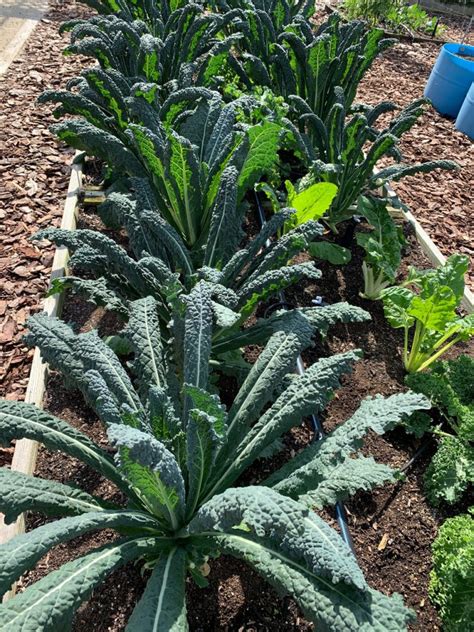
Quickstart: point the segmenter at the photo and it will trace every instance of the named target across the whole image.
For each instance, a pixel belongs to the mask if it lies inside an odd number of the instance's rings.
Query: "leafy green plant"
[[[400,31],[404,33],[411,30],[432,34],[436,25],[439,34],[445,30],[444,25],[437,25],[436,18],[429,16],[418,3],[408,4],[403,0],[344,0],[343,6],[343,10],[346,16],[350,19],[364,19],[374,26],[383,24],[391,30]]]
[[[419,271],[412,269],[404,285],[385,289],[382,293],[385,316],[392,327],[404,329],[403,363],[408,373],[424,370],[457,342],[469,339],[474,333],[474,314],[461,318],[455,311],[460,305],[464,290],[464,277],[469,265],[468,257],[464,255],[451,255],[443,266],[435,270]],[[414,335],[409,349],[409,331],[414,328]]]
[[[343,23],[337,14],[333,14],[315,33],[307,19],[296,19],[284,29],[272,43],[272,54],[267,73],[269,86],[289,102],[294,98],[304,101],[316,116],[325,119],[335,101],[334,88],[338,85],[345,91],[348,108],[352,103],[355,97],[358,85],[378,54],[393,44],[394,40],[383,39],[383,30],[378,29],[368,30],[362,22]],[[255,83],[263,82],[264,78],[259,76]],[[246,68],[247,74],[251,76],[251,69]]]
[[[158,83],[160,92],[165,96],[172,88],[169,82],[176,81],[180,87],[195,85],[211,86],[215,80],[215,76],[224,72],[229,49],[235,42],[237,36],[220,37],[225,25],[235,19],[235,11],[220,15],[205,10],[203,6],[191,3],[173,11],[165,22],[157,20],[148,25],[141,21],[130,22],[114,15],[94,16],[86,20],[73,20],[64,24],[60,31],[71,31],[71,41],[64,54],[79,54],[96,59],[103,70],[112,69],[133,80],[133,83],[144,81]]]
[[[401,260],[401,248],[405,242],[401,229],[396,226],[387,209],[387,204],[385,200],[372,197],[361,196],[358,201],[357,214],[365,218],[373,229],[369,232],[358,232],[356,236],[357,244],[365,250],[365,255],[362,267],[364,282],[364,289],[360,296],[372,300],[379,299],[381,291],[394,283]]]
[[[128,185],[146,191],[148,208],[155,209],[178,233],[187,246],[199,251],[208,238],[213,216],[217,213],[228,219],[232,217],[237,236],[245,208],[241,203],[244,195],[262,175],[272,170],[278,158],[277,149],[279,144],[280,126],[269,119],[254,125],[239,122],[244,110],[250,117],[252,109],[259,110],[260,106],[256,101],[244,98],[225,105],[218,93],[202,88],[190,88],[174,92],[162,105],[158,102],[153,84],[136,84],[132,90],[133,96],[121,100],[119,106],[111,90],[106,89],[101,85],[101,93],[108,94],[111,107],[117,111],[114,119],[95,116],[91,103],[78,109],[71,93],[46,93],[42,100],[61,101],[58,116],[67,113],[82,113],[87,120],[71,119],[52,127],[59,138],[90,155],[102,158],[112,165],[116,173],[144,180],[141,185],[136,180]],[[104,77],[106,72],[96,69],[94,73]]]
[[[47,363],[63,373],[69,385],[79,388],[106,426],[110,445],[116,450],[114,460],[80,431],[31,405],[5,401],[0,403],[0,438],[4,443],[25,437],[41,441],[48,449],[58,450],[78,459],[114,483],[126,497],[126,506],[116,505],[70,486],[2,469],[0,476],[0,506],[9,523],[26,509],[61,518],[16,538],[0,548],[2,591],[55,545],[96,529],[111,528],[122,538],[60,567],[0,607],[0,625],[34,625],[35,629],[51,630],[70,626],[75,609],[112,570],[138,558],[153,570],[144,594],[132,614],[129,625],[149,629],[186,629],[185,580],[187,569],[199,584],[206,583],[199,570],[207,559],[225,551],[250,563],[278,590],[292,595],[310,620],[329,629],[343,620],[347,630],[404,629],[411,616],[398,596],[387,597],[369,588],[349,549],[337,533],[307,507],[329,505],[353,492],[394,478],[394,470],[365,457],[351,458],[369,429],[381,433],[394,426],[402,416],[429,405],[424,397],[412,393],[365,400],[353,417],[318,444],[312,444],[258,487],[232,488],[233,482],[272,444],[311,412],[321,412],[358,354],[349,352],[318,361],[302,377],[291,377],[297,355],[310,343],[311,329],[305,319],[295,314],[273,335],[242,386],[228,412],[208,389],[213,316],[211,293],[202,281],[183,302],[184,312],[173,321],[176,344],[183,358],[176,371],[161,343],[161,333],[150,316],[157,307],[152,298],[138,300],[126,334],[135,354],[130,366],[135,385],[112,350],[93,332],[77,335],[63,322],[40,315],[31,318],[28,344],[38,344]],[[177,390],[175,374],[183,388]]]
[[[433,569],[430,576],[429,594],[431,599],[439,609],[443,625],[443,629],[447,632],[466,632],[472,629],[473,615],[472,588],[474,581],[474,521],[471,508],[470,514],[460,515],[446,520],[441,527],[432,548],[433,554]]]
[[[188,4],[182,0],[173,0],[171,3],[166,0],[134,0],[130,2],[129,0],[81,0],[82,3],[96,10],[100,15],[117,15],[130,22],[137,20],[143,20],[148,24],[152,24],[157,21],[165,21],[171,12]]]
[[[375,25],[380,24],[392,12],[397,10],[402,4],[402,0],[344,0],[343,5],[343,10],[349,19],[362,19],[367,20],[370,24]]]
[[[288,179],[285,183],[287,193],[286,200],[287,204],[295,211],[288,220],[284,223],[284,231],[287,231],[294,227],[299,226],[309,221],[316,221],[323,217],[330,206],[337,192],[337,186],[331,183],[317,183],[307,187],[299,186],[297,190]],[[256,190],[264,192],[270,200],[273,212],[277,213],[281,211],[280,203],[276,192],[266,183],[258,183],[255,187]]]
[[[319,220],[326,212],[330,206],[337,192],[337,187],[331,183],[316,183],[298,192],[290,181],[286,181],[288,205],[297,212],[291,217],[287,223],[287,227],[300,225],[310,220]]]
[[[429,16],[427,12],[417,3],[407,5],[403,3],[390,9],[386,16],[386,21],[391,29],[405,31],[408,29],[418,32],[433,34],[436,27],[436,34],[441,35],[446,31],[446,27],[437,20],[437,18]]]
[[[288,121],[288,126],[296,148],[310,171],[305,179],[305,186],[318,182],[331,182],[339,188],[325,219],[326,223],[337,233],[337,224],[353,216],[359,196],[367,189],[374,189],[389,181],[419,172],[425,173],[437,168],[452,169],[458,166],[450,161],[440,160],[412,165],[402,163],[403,157],[397,146],[402,135],[414,125],[423,112],[426,99],[417,100],[399,112],[383,130],[377,129],[375,125],[382,114],[395,110],[396,106],[390,102],[382,102],[375,107],[359,106],[359,112],[351,115],[344,91],[340,88],[334,88],[335,101],[324,121],[313,111],[309,102],[292,96],[291,102],[297,115],[299,128]],[[383,157],[390,157],[399,161],[375,172],[374,168]]]
[[[290,231],[278,239],[271,239],[292,215],[292,209],[286,209],[270,220],[255,238],[244,248],[236,250],[236,232],[228,232],[229,221],[225,222],[226,229],[212,230],[198,267],[176,232],[153,213],[120,194],[112,194],[106,204],[113,213],[123,213],[118,219],[119,225],[126,224],[129,240],[130,252],[102,233],[89,230],[68,231],[59,229],[47,229],[35,236],[52,240],[58,246],[66,246],[72,254],[70,265],[79,276],[67,276],[53,284],[53,293],[68,289],[86,296],[88,300],[97,305],[102,305],[128,319],[133,301],[140,297],[153,297],[156,301],[163,340],[169,337],[168,327],[177,301],[204,278],[212,292],[214,309],[218,318],[218,325],[213,340],[213,360],[218,362],[218,357],[239,349],[247,344],[263,344],[281,320],[278,312],[268,319],[259,319],[251,324],[246,322],[254,313],[259,303],[291,285],[306,279],[320,279],[320,273],[312,262],[294,263],[288,262],[322,232],[318,223],[308,222]],[[358,322],[368,319],[370,315],[358,308],[342,302],[322,308],[302,309],[305,315],[323,335],[330,324],[337,322]],[[224,355],[224,370],[230,371],[237,358]],[[239,359],[237,366],[240,370],[243,364]]]
[[[437,425],[427,413],[417,412],[404,423],[409,431],[420,437],[426,432],[432,432],[438,444],[437,450],[430,462],[425,475],[425,491],[430,502],[436,506],[442,502],[453,503],[458,502],[470,484],[474,483],[474,391],[472,387],[474,383],[474,359],[463,355],[454,360],[434,363],[428,372],[411,374],[406,379],[407,385],[415,391],[421,393],[429,398],[434,408],[439,411],[440,419]]]

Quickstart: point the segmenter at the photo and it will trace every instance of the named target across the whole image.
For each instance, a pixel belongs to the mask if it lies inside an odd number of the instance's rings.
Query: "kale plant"
[[[437,450],[430,462],[425,475],[425,491],[430,502],[436,506],[442,502],[453,503],[458,502],[474,480],[474,359],[463,355],[454,360],[435,363],[429,371],[410,375],[406,379],[407,385],[415,391],[421,393],[429,398],[433,406],[433,410],[437,409],[440,418],[437,424],[425,413],[416,413],[405,422],[407,429],[419,437],[426,432],[432,432],[437,442]]]
[[[474,521],[471,508],[470,514],[460,515],[447,519],[440,528],[438,535],[432,546],[433,556],[433,570],[431,571],[429,591],[430,597],[438,608],[443,622],[443,629],[447,632],[467,632],[471,630],[474,616],[472,594],[472,587],[474,583]]]
[[[332,230],[337,232],[337,224],[355,215],[358,198],[365,190],[377,188],[387,182],[420,172],[425,173],[437,168],[452,169],[458,166],[451,161],[439,160],[412,165],[399,162],[375,172],[375,167],[383,157],[391,157],[401,162],[402,156],[397,146],[402,135],[414,125],[423,112],[424,99],[416,101],[405,108],[381,131],[374,126],[382,114],[397,109],[393,103],[383,102],[374,107],[359,106],[362,111],[352,114],[345,93],[339,86],[334,91],[335,101],[326,118],[321,118],[313,109],[311,103],[301,98],[290,98],[297,116],[295,125],[287,120],[287,124],[296,145],[295,149],[302,157],[309,172],[300,184],[300,190],[317,182],[331,182],[339,188],[325,219]]]
[[[127,0],[81,0],[82,3],[96,10],[100,15],[117,15],[129,22],[136,20],[142,20],[151,25],[156,22],[166,21],[172,11],[184,7],[188,3],[183,0],[173,0],[173,3],[166,0],[134,0],[130,2]]]
[[[178,233],[187,246],[199,251],[207,239],[214,216],[220,214],[221,221],[232,219],[237,239],[245,208],[242,203],[244,195],[263,175],[271,171],[278,159],[277,152],[281,127],[270,119],[254,124],[241,122],[241,117],[250,120],[254,111],[260,112],[261,105],[255,100],[244,98],[225,105],[218,93],[202,88],[190,88],[177,91],[160,104],[153,84],[137,84],[132,89],[133,96],[122,98],[101,83],[100,93],[109,95],[109,103],[115,114],[100,120],[92,108],[76,107],[75,93],[51,93],[44,95],[44,99],[58,100],[62,103],[58,113],[82,113],[86,120],[70,119],[52,127],[59,138],[90,155],[104,159],[119,174],[144,181],[139,191],[146,191],[148,209],[155,209]],[[103,78],[104,71],[95,69],[94,73]],[[232,240],[230,225],[226,228]]]
[[[132,614],[127,628],[145,630],[186,630],[185,578],[189,572],[199,584],[205,582],[200,570],[208,559],[225,552],[246,561],[279,591],[293,596],[306,616],[322,629],[403,631],[412,617],[399,596],[387,597],[368,586],[350,550],[337,533],[308,507],[330,505],[354,492],[393,479],[394,471],[370,458],[354,456],[369,428],[381,434],[400,421],[402,416],[429,405],[423,396],[411,393],[367,399],[349,420],[317,444],[311,444],[260,486],[232,487],[242,473],[286,432],[311,413],[321,413],[358,354],[349,352],[318,360],[301,378],[292,375],[297,355],[310,343],[311,328],[305,319],[297,315],[271,337],[228,410],[209,389],[209,367],[213,322],[212,302],[205,282],[199,283],[184,301],[185,313],[176,317],[173,327],[182,358],[180,380],[162,345],[160,331],[142,313],[155,307],[152,298],[138,300],[135,307],[137,315],[127,334],[134,349],[133,382],[111,349],[93,332],[77,335],[61,321],[40,315],[31,319],[30,344],[38,344],[45,359],[64,374],[69,384],[79,388],[105,425],[114,457],[67,423],[31,405],[7,401],[0,402],[0,436],[3,443],[27,437],[80,460],[113,483],[127,500],[120,506],[69,485],[0,469],[0,507],[9,523],[25,510],[60,518],[17,537],[0,547],[1,589],[5,590],[54,546],[91,531],[114,529],[119,538],[61,566],[0,607],[0,625],[19,629],[26,626],[39,630],[69,629],[76,609],[112,570],[139,559],[152,571],[143,595]]]
[[[53,283],[52,293],[68,289],[83,295],[95,305],[102,305],[128,320],[136,298],[154,297],[163,339],[169,340],[169,325],[177,302],[201,280],[205,280],[212,294],[213,307],[217,320],[217,328],[213,338],[213,361],[223,363],[225,370],[230,372],[235,362],[239,371],[244,368],[238,350],[245,345],[264,343],[286,315],[279,312],[251,323],[247,322],[262,301],[266,301],[279,291],[304,280],[318,280],[321,273],[312,262],[292,263],[291,259],[307,246],[322,230],[316,222],[308,222],[290,231],[280,238],[269,241],[292,215],[291,208],[280,212],[267,223],[256,237],[243,248],[235,250],[235,233],[229,232],[230,220],[219,222],[219,230],[212,230],[198,267],[177,233],[154,213],[139,207],[124,196],[112,194],[107,203],[115,213],[120,208],[128,231],[130,252],[102,233],[89,230],[69,231],[51,228],[38,233],[36,238],[48,238],[58,246],[66,246],[72,254],[70,266],[82,276],[67,276]],[[363,310],[345,303],[338,303],[320,308],[303,308],[299,311],[309,319],[318,332],[324,335],[329,326],[337,322],[361,322],[371,317]]]
[[[113,15],[95,16],[85,20],[71,20],[62,26],[62,31],[71,30],[71,41],[64,54],[79,54],[96,59],[103,70],[113,69],[134,82],[145,81],[158,84],[160,92],[165,95],[178,85],[182,87],[193,85],[210,86],[215,83],[216,75],[225,72],[230,47],[235,43],[237,36],[221,37],[221,33],[227,24],[235,19],[235,10],[219,15],[205,10],[203,6],[194,3],[190,3],[173,11],[165,21],[157,20],[149,24],[139,20],[130,22]]]

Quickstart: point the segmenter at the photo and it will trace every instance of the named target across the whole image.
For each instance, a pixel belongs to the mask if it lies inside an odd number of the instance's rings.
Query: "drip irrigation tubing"
[[[413,455],[405,465],[401,467],[399,471],[403,473],[404,473],[413,466],[415,462],[427,449],[430,445],[431,441],[429,440],[424,443],[421,446]]]
[[[336,517],[341,533],[342,538],[348,546],[356,558],[353,542],[348,525],[346,508],[340,500],[335,506],[335,511]],[[321,420],[315,415],[311,413],[310,418],[314,432],[313,441],[319,441],[324,438],[325,434]],[[266,313],[271,309],[273,310],[279,307],[287,309],[291,306],[285,299],[284,291],[278,293],[279,302],[268,307]],[[259,224],[263,227],[266,221],[262,206],[256,191],[255,196],[257,207]],[[305,370],[301,355],[298,355],[296,363],[296,373],[304,376]],[[318,297],[317,305],[323,306],[325,303]],[[267,240],[266,246],[270,246],[270,240]]]

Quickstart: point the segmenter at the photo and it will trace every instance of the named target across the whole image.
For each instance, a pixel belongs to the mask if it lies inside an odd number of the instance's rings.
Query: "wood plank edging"
[[[62,216],[61,229],[74,230],[76,225],[79,195],[82,185],[82,163],[73,163],[71,167],[71,173]],[[24,401],[42,408],[46,387],[48,367],[42,360],[39,349],[35,348]],[[29,439],[23,439],[16,442],[11,465],[11,469],[31,476],[35,471],[39,443]],[[54,279],[65,276],[69,255],[67,248],[59,246],[55,251],[49,285],[50,288]],[[6,525],[3,520],[3,514],[0,513],[0,545],[25,531],[25,521],[23,513],[14,523]],[[63,300],[62,294],[45,297],[43,304],[43,311],[50,316],[60,316]],[[3,601],[10,599],[15,593],[15,585],[11,590],[3,596]]]
[[[415,235],[422,250],[429,260],[436,268],[444,265],[447,259],[440,250],[410,210],[398,209],[401,213],[404,219],[411,224],[414,229]],[[465,310],[469,314],[474,312],[474,295],[469,288],[465,286],[463,297],[461,301],[461,305]],[[399,198],[389,183],[384,185],[385,192],[388,198]]]

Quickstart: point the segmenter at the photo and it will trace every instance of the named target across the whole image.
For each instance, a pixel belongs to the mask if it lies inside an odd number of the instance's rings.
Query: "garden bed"
[[[434,449],[428,442],[420,457],[409,463],[421,446],[420,441],[409,439],[400,429],[380,437],[370,434],[364,444],[363,452],[381,462],[397,468],[407,467],[405,480],[353,497],[346,507],[357,558],[371,586],[387,594],[401,593],[406,604],[416,611],[418,619],[409,629],[420,631],[441,629],[439,617],[428,598],[428,584],[431,561],[431,546],[439,525],[447,516],[466,510],[473,500],[468,497],[462,505],[436,511],[428,505],[423,492],[422,477]],[[325,430],[330,431],[351,415],[366,396],[376,394],[389,395],[406,390],[400,352],[403,342],[402,333],[387,325],[380,302],[369,302],[358,296],[363,287],[362,268],[363,253],[352,237],[358,225],[353,219],[342,225],[337,241],[351,248],[352,260],[347,266],[339,267],[319,262],[323,275],[321,281],[301,283],[286,292],[286,300],[290,307],[312,306],[315,296],[322,296],[329,305],[342,300],[370,311],[372,322],[332,326],[328,337],[303,354],[304,364],[309,365],[321,357],[361,347],[366,355],[355,365],[353,373],[345,377],[323,418]],[[224,556],[210,562],[209,587],[200,589],[188,579],[188,616],[191,630],[272,630],[312,630],[290,598],[281,600],[267,584],[244,564]],[[138,568],[129,564],[123,570],[113,573],[78,611],[73,628],[101,632],[122,630],[146,584]],[[123,499],[113,486],[74,459],[41,449],[36,472],[40,477],[80,486],[90,493],[119,502]],[[60,377],[53,374],[47,390],[45,408],[91,437],[102,448],[110,450],[102,424],[83,403],[82,394],[65,390]],[[56,547],[22,578],[19,584],[20,591],[58,566],[116,538],[113,531],[103,531],[98,535],[84,536]],[[75,323],[82,332],[97,328],[100,334],[116,333],[119,323],[115,317],[78,299],[67,296],[63,319]],[[312,440],[313,432],[308,422],[285,436],[285,449],[277,458],[258,461],[237,484],[257,484],[277,465],[292,457]],[[399,273],[401,280],[411,264],[419,268],[432,267],[422,253],[409,225],[405,225],[407,243]],[[95,214],[95,208],[83,207],[79,226],[107,232]],[[236,389],[232,379],[224,379],[220,385],[222,401],[232,401]],[[18,336],[13,339],[13,355],[22,359],[16,363],[22,367],[28,355]],[[474,353],[474,342],[457,345],[446,357]],[[29,530],[48,521],[31,513],[27,518]],[[27,267],[25,275],[46,272],[47,265]],[[24,383],[17,381],[11,399],[19,399]],[[247,359],[255,360],[260,348],[246,348]],[[337,529],[337,522],[329,512],[323,512],[324,519]],[[407,143],[417,160],[426,156],[415,156],[415,139]],[[259,307],[258,315],[263,315],[272,302]],[[469,253],[469,246],[463,240],[459,251]],[[26,312],[34,310],[39,303],[28,302]],[[461,186],[462,181],[454,179],[447,188]],[[255,232],[256,222],[250,220],[251,228],[247,233]],[[422,177],[447,178],[437,173]],[[53,220],[54,213],[36,224]],[[369,101],[371,86],[369,78],[367,93]],[[6,301],[9,309],[19,305]],[[444,231],[443,240],[453,239]],[[89,172],[92,182],[96,173]],[[304,254],[299,261],[310,259]]]
[[[438,511],[429,506],[423,493],[423,475],[433,453],[433,446],[429,446],[407,471],[405,481],[355,496],[347,505],[349,525],[358,561],[374,587],[388,594],[398,591],[417,614],[417,621],[410,629],[418,632],[441,629],[439,618],[428,597],[428,585],[431,562],[431,545],[439,526],[448,516],[465,510],[472,502],[469,496],[462,505]],[[305,283],[285,295],[290,306],[310,306],[315,296],[322,295],[329,304],[344,300],[368,310],[373,318],[370,323],[341,325],[332,327],[326,340],[317,342],[314,348],[304,354],[304,363],[309,365],[320,357],[357,348],[364,349],[364,358],[356,363],[353,373],[343,379],[343,385],[328,408],[323,421],[325,430],[330,431],[354,412],[365,397],[377,394],[388,395],[406,390],[400,354],[402,335],[387,324],[380,303],[367,301],[358,297],[363,284],[361,270],[362,250],[352,245],[352,263],[340,268],[319,262],[323,277],[320,283]],[[191,630],[198,632],[206,630],[272,630],[278,622],[278,629],[284,631],[313,629],[289,598],[282,599],[250,568],[232,558],[224,556],[210,563],[209,587],[202,589],[188,581],[188,613]],[[115,572],[77,613],[74,629],[115,632],[122,630],[146,582],[133,564]],[[80,486],[88,492],[115,501],[121,501],[116,489],[93,472],[72,459],[40,449],[36,474],[41,477]],[[44,407],[87,434],[102,447],[108,446],[103,425],[84,404],[80,393],[66,391],[59,376],[51,378]],[[372,433],[365,442],[363,453],[396,468],[404,467],[419,449],[421,443],[409,438],[401,431],[395,431],[380,437]],[[116,537],[111,531],[91,536],[85,536],[58,547],[20,581],[20,590],[62,564]],[[118,325],[114,318],[76,298],[69,298],[63,311],[64,320],[75,323],[81,332],[96,328],[105,336]],[[410,264],[424,269],[431,267],[406,224],[408,244],[400,271],[402,277]],[[308,423],[285,438],[286,449],[281,459],[288,459],[311,441],[313,433]],[[270,459],[260,462],[241,483],[256,484],[276,466]],[[94,208],[90,207],[81,213],[78,228],[101,227]],[[456,346],[447,357],[474,353],[474,341]],[[28,529],[46,522],[41,517],[29,516]],[[324,518],[337,529],[338,525],[333,515],[324,512]],[[355,227],[350,221],[345,228],[351,232]],[[261,314],[271,303],[260,308]],[[255,348],[249,354],[255,359]]]

